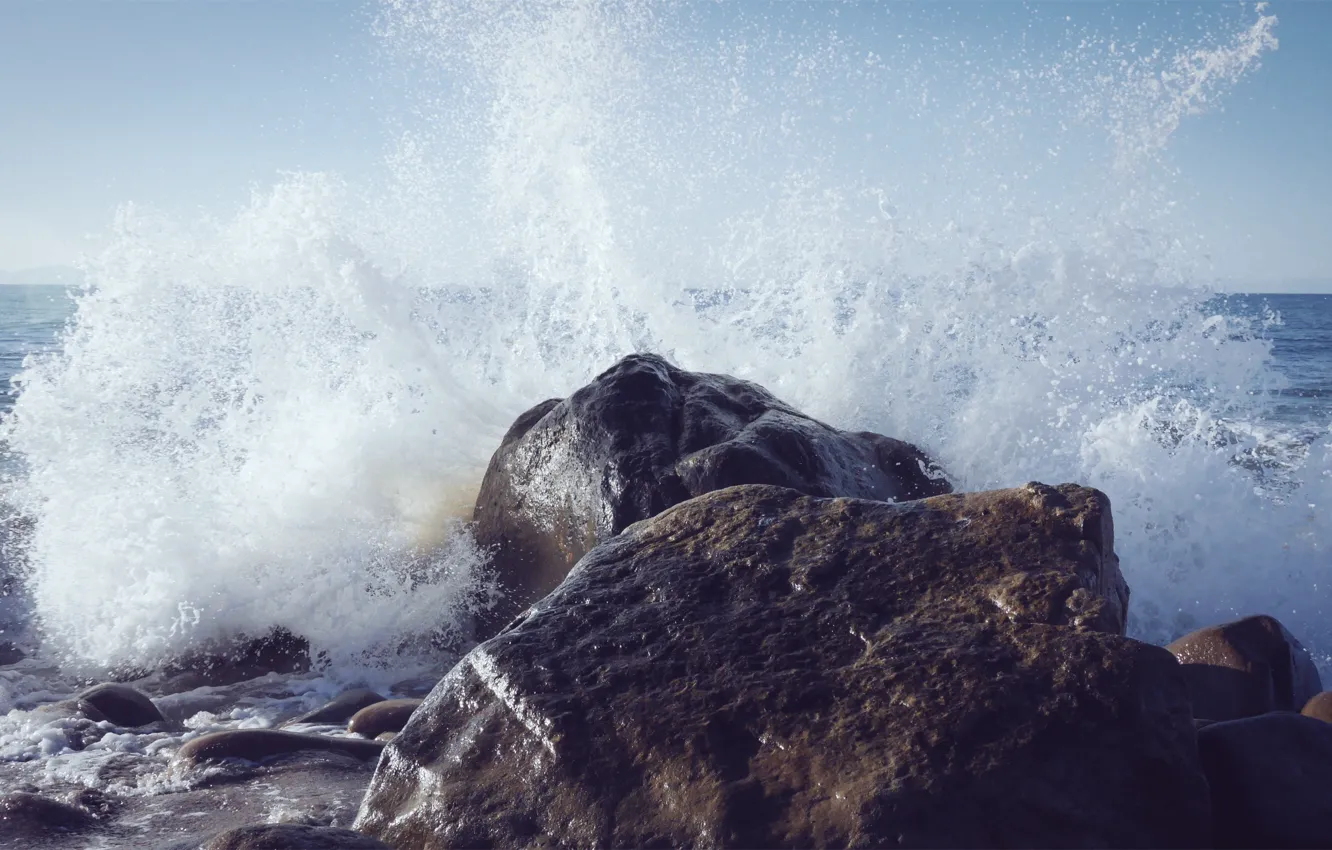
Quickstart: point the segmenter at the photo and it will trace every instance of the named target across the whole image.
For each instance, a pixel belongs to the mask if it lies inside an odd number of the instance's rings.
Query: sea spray
[[[127,208],[110,248],[96,260],[61,352],[30,361],[5,436],[29,465],[14,498],[36,522],[27,556],[31,597],[50,646],[91,664],[148,663],[206,640],[281,624],[305,635],[336,664],[362,664],[365,650],[391,650],[463,623],[483,562],[458,522],[488,456],[514,415],[544,398],[566,394],[627,352],[654,349],[688,368],[742,375],[839,427],[871,429],[920,444],[945,464],[960,490],[1074,480],[1104,489],[1114,501],[1118,551],[1133,589],[1133,634],[1161,642],[1195,625],[1261,610],[1279,616],[1321,654],[1332,647],[1327,625],[1328,445],[1319,439],[1271,485],[1258,458],[1263,394],[1276,380],[1259,329],[1216,313],[1205,284],[1212,273],[1177,204],[1167,142],[1184,119],[1213,105],[1275,45],[1273,18],[1260,8],[1241,21],[1222,14],[1192,43],[1069,31],[1054,52],[936,38],[889,7],[739,7],[586,2],[431,3],[386,2],[377,25],[390,63],[410,81],[412,109],[386,118],[401,128],[380,177],[359,184],[328,175],[292,174],[227,221],[179,222]]]
[[[315,648],[340,661],[417,636],[448,631],[460,622],[473,589],[470,568],[479,559],[465,536],[442,533],[461,518],[440,515],[484,458],[455,445],[458,432],[475,428],[480,401],[448,414],[432,409],[455,395],[431,350],[428,330],[410,321],[410,307],[338,233],[336,182],[300,176],[261,198],[229,224],[187,230],[130,209],[120,216],[114,244],[95,266],[95,288],[83,294],[60,352],[34,360],[22,377],[20,407],[7,426],[30,468],[15,492],[21,509],[39,519],[29,547],[30,593],[49,641],[77,661],[149,663],[202,642],[284,626],[309,638]],[[453,477],[460,457],[467,475]],[[440,433],[441,420],[460,430]]]

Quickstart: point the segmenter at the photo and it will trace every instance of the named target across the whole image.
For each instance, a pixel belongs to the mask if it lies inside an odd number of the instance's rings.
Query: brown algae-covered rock
[[[776,487],[736,487],[702,496],[639,524],[587,554],[560,587],[506,631],[477,647],[438,685],[382,757],[354,827],[398,847],[673,846],[1203,846],[1210,838],[1209,792],[1199,763],[1187,691],[1175,659],[1165,650],[1122,638],[1127,594],[1114,554],[1108,501],[1093,489],[1030,485],[1015,490],[938,497],[904,504],[810,497]]]
[[[919,498],[951,491],[941,471],[915,446],[877,434],[842,432],[804,415],[756,385],[730,376],[687,372],[652,354],[628,356],[567,399],[551,399],[522,414],[509,431],[489,463],[475,507],[475,536],[481,547],[490,549],[505,598],[480,626],[478,637],[487,637],[560,583],[574,563],[592,547],[635,523],[695,496],[738,484],[772,484],[817,496],[844,496],[888,501]]]

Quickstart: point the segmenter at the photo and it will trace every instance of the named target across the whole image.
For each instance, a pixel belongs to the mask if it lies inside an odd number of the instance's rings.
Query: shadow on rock
[[[1198,732],[1198,745],[1210,785],[1215,822],[1216,846],[1228,848],[1332,848],[1332,724],[1289,712],[1275,712],[1252,718],[1212,724]]]

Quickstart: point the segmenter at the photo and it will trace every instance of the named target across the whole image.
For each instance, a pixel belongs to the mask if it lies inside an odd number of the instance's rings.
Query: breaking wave
[[[8,484],[12,500],[35,522],[25,553],[32,604],[47,643],[74,663],[149,663],[209,640],[281,625],[305,635],[335,664],[447,634],[477,601],[481,558],[462,526],[486,460],[514,415],[543,398],[567,393],[629,351],[658,350],[684,367],[742,375],[836,426],[880,431],[927,447],[965,490],[1073,480],[1104,489],[1114,502],[1118,549],[1133,592],[1132,633],[1159,642],[1199,624],[1259,610],[1277,614],[1321,654],[1332,650],[1324,573],[1331,530],[1327,423],[1274,460],[1262,405],[1277,380],[1260,327],[1215,311],[1203,256],[1177,206],[1169,142],[1180,123],[1209,108],[1277,46],[1267,12],[1215,13],[1206,31],[1149,42],[1070,28],[1053,50],[937,39],[929,24],[884,7],[792,4],[744,8],[557,0],[489,3],[385,2],[375,25],[386,57],[413,91],[379,175],[359,182],[325,174],[291,174],[226,220],[179,221],[128,205],[116,219],[111,247],[94,259],[60,351],[29,360],[14,413],[0,428],[27,471]]]

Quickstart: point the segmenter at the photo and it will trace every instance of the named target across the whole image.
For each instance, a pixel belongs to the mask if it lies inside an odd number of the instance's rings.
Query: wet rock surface
[[[1319,674],[1308,652],[1282,624],[1270,616],[1257,615],[1220,625],[1199,629],[1171,643],[1168,648],[1180,660],[1190,690],[1195,716],[1216,721],[1234,720],[1274,711],[1298,712],[1308,701],[1322,690]]]
[[[1122,638],[1128,593],[1113,552],[1109,505],[1102,495],[1086,488],[1030,486],[1014,490],[938,497],[905,504],[810,498],[788,489],[758,486],[730,488],[679,505],[591,551],[559,588],[513,626],[476,648],[443,680],[384,753],[354,826],[396,847],[669,846],[1203,846],[1210,838],[1210,800],[1198,757],[1187,691],[1176,660],[1165,650]]]
[[[220,834],[205,844],[203,850],[388,850],[387,846],[376,840],[346,829],[300,825],[276,825],[270,824],[236,828]]]
[[[359,688],[346,691],[324,705],[314,710],[298,716],[288,721],[283,725],[306,724],[339,724],[347,722],[360,710],[374,704],[385,701],[385,697],[370,689]]]
[[[348,732],[370,738],[376,738],[385,733],[397,733],[405,726],[412,714],[422,703],[422,699],[397,699],[386,701],[364,708],[353,717],[348,726]]]
[[[1198,733],[1198,746],[1211,789],[1217,847],[1231,848],[1311,848],[1332,846],[1332,724],[1289,712],[1276,712],[1250,718],[1212,724]]]
[[[739,484],[772,484],[809,494],[897,501],[947,493],[951,488],[940,470],[915,446],[877,434],[842,432],[801,414],[758,386],[732,377],[683,371],[654,355],[630,355],[568,398],[547,400],[519,417],[492,458],[475,505],[475,534],[479,544],[492,549],[505,600],[479,628],[479,637],[488,637],[523,609],[553,589],[588,550],[632,524],[700,494]]]
[[[163,715],[149,698],[132,687],[118,683],[103,683],[88,689],[77,697],[78,708],[86,715],[95,720],[104,719],[119,726],[137,727],[166,721]]]
[[[300,751],[323,751],[340,753],[362,760],[377,759],[384,744],[355,738],[303,734],[283,731],[253,729],[242,729],[212,733],[190,740],[176,752],[176,762],[188,764],[227,759],[240,759],[252,762],[258,762],[277,756]]]

